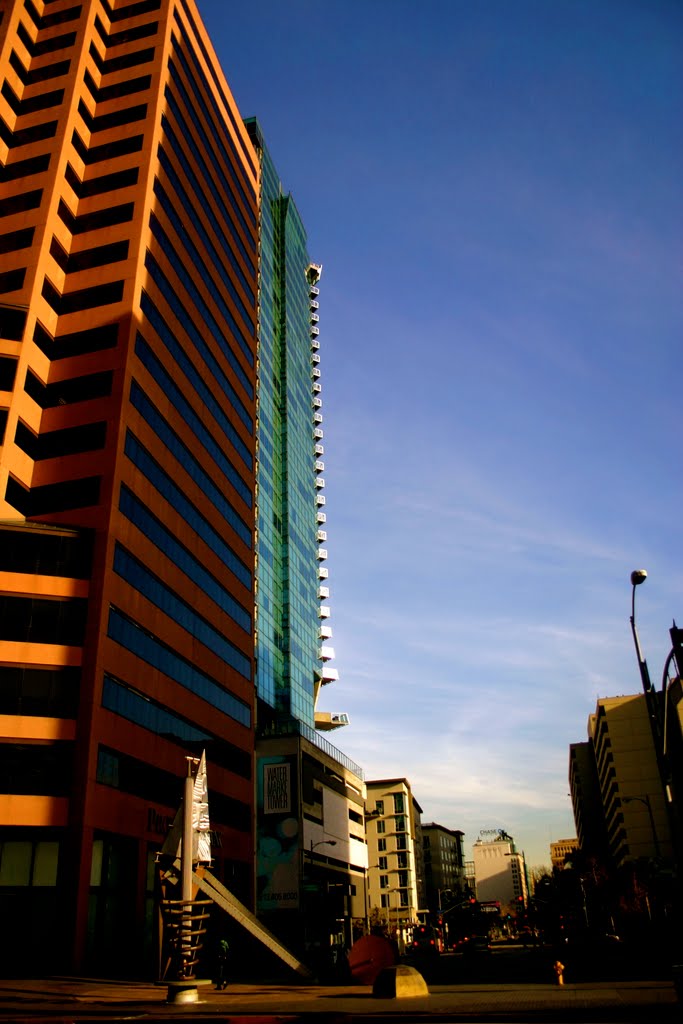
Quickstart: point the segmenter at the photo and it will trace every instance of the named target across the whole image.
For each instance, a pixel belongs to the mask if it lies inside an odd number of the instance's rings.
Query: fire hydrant
[[[564,973],[565,966],[558,960],[553,963],[553,968],[555,972],[557,983],[560,987],[564,985]]]

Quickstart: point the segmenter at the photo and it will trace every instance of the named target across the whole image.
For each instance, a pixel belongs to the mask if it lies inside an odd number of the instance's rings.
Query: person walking
[[[227,988],[227,968],[229,953],[229,944],[224,935],[219,941],[217,946],[216,961],[216,990],[220,991]]]

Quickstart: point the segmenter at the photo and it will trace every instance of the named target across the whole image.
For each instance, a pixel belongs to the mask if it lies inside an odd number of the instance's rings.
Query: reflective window
[[[212,477],[207,473],[141,389],[134,379],[131,384],[131,403],[138,410],[160,440],[192,479],[208,497],[211,503],[234,529],[242,535],[251,537],[251,528],[239,514]],[[235,555],[236,567],[232,570],[249,587],[251,579],[251,574]],[[233,470],[230,477],[239,479]],[[242,565],[244,571],[239,570]],[[243,490],[245,486],[242,481]]]
[[[125,443],[125,453],[162,495],[201,537],[228,568],[232,569],[234,554],[231,549],[190,501],[186,498],[184,493],[159,466],[146,450],[129,431]],[[251,532],[238,517],[232,516],[230,524],[246,545],[251,546]]]
[[[252,774],[250,753],[214,736],[125,684],[105,674],[103,683],[102,706],[149,731],[200,755],[204,749],[209,760],[248,780]]]
[[[251,727],[251,709],[242,701],[227,691],[217,682],[130,619],[114,608],[110,608],[108,636],[161,672],[243,725]],[[247,678],[251,677],[246,667],[249,663],[245,657],[245,670],[240,673]]]
[[[147,294],[144,290],[141,297],[141,307],[147,318],[166,348],[231,442],[237,453],[250,470],[253,466],[253,456],[226,414],[222,405],[195,366],[170,330]],[[153,354],[140,334],[137,335],[136,353],[155,379],[164,386],[170,379],[168,374]],[[229,398],[234,391],[223,374],[218,380],[214,377],[211,384],[218,384]],[[182,410],[188,407],[187,422],[195,422],[196,418],[189,408],[188,402],[177,402],[178,408]],[[175,399],[180,396],[180,389],[175,385],[172,392]]]
[[[250,660],[231,642],[202,617],[197,614],[191,606],[176,594],[118,543],[115,550],[113,566],[114,570],[133,587],[201,643],[248,679],[250,674]]]
[[[122,486],[120,496],[119,507],[123,515],[136,525],[144,535],[212,599],[219,607],[247,632],[251,632],[251,615],[208,571],[151,513],[147,507],[138,500],[128,488]]]

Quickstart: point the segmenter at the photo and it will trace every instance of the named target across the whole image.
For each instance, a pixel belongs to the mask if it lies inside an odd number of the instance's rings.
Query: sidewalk
[[[211,985],[199,986],[199,1003],[172,1007],[166,1003],[167,986],[141,982],[119,982],[77,978],[52,978],[37,980],[0,980],[0,1020],[23,1024],[48,1020],[55,1024],[96,1019],[100,1021],[129,1019],[224,1020],[257,1016],[262,1024],[268,1021],[287,1022],[302,1016],[351,1017],[355,1022],[380,1017],[385,1021],[398,1017],[414,1020],[429,1016],[484,1021],[549,1019],[568,1021],[681,1021],[683,1013],[672,984],[664,982],[612,982],[557,985],[433,985],[426,998],[376,999],[367,986],[265,985],[230,984],[227,990],[218,993]]]

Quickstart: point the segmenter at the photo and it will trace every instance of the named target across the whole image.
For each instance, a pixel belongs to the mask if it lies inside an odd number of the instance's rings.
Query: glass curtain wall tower
[[[305,230],[293,200],[283,189],[256,120],[248,119],[245,123],[261,161],[257,478],[257,518],[256,639],[257,695],[260,701],[260,728],[267,733],[284,729],[292,719],[314,730],[316,702],[320,686],[337,676],[328,664],[335,652],[323,642],[331,636],[325,599],[330,595],[327,586],[324,480],[317,287],[322,268],[309,260]]]

